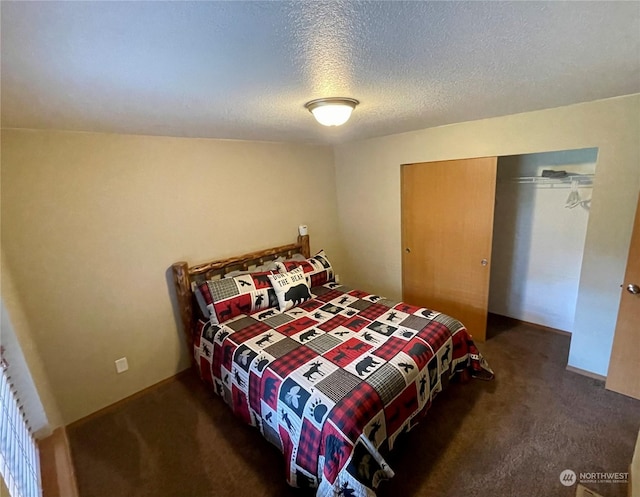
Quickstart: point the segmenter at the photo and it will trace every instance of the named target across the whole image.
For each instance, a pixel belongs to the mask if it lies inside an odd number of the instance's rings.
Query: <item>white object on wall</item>
[[[125,357],[115,360],[116,372],[119,374],[124,372],[128,370],[128,362],[126,357]]]
[[[307,225],[299,225],[298,229],[299,233],[300,236],[304,236],[308,234],[308,229]]]

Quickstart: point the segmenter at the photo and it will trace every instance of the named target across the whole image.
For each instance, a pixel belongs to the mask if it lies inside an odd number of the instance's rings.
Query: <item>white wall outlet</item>
[[[122,373],[128,370],[128,362],[126,356],[115,361],[116,369],[117,373]]]
[[[340,283],[340,276],[337,274],[335,274],[334,279],[336,283]]]

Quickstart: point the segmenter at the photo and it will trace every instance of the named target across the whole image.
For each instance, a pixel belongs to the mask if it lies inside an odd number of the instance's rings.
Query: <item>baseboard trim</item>
[[[143,396],[156,389],[178,380],[182,377],[188,375],[193,369],[188,368],[174,375],[141,390],[116,402],[87,415],[66,425],[67,429],[73,429],[78,426],[112,411],[120,407],[130,401]]]
[[[584,370],[583,369],[567,365],[566,368],[567,371],[573,372],[589,378],[605,382],[606,380],[606,376],[604,376]]]
[[[79,495],[72,457],[66,431],[64,427],[59,427],[51,435],[39,441],[38,445],[40,457],[41,474],[43,491],[43,497],[78,497]]]

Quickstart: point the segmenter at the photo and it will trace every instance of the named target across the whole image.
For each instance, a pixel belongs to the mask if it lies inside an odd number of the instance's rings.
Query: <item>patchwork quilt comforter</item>
[[[317,496],[372,497],[379,482],[394,475],[380,454],[382,447],[392,449],[397,437],[414,426],[425,413],[446,379],[465,368],[474,376],[491,379],[493,373],[480,354],[463,325],[447,315],[340,286],[335,282],[311,289],[315,297],[282,314],[272,309],[238,317],[219,325],[201,322],[195,338],[194,354],[203,379],[211,384],[239,418],[258,428],[266,439],[280,448],[285,456],[287,481],[295,487],[318,487]]]

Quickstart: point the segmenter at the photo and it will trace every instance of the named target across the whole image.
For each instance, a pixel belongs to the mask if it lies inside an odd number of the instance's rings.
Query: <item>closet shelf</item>
[[[571,188],[573,182],[577,183],[576,187],[593,187],[593,182],[594,174],[569,174],[564,177],[544,177],[540,176],[518,177],[512,178],[506,182],[512,183],[525,184],[543,185],[551,187]]]

